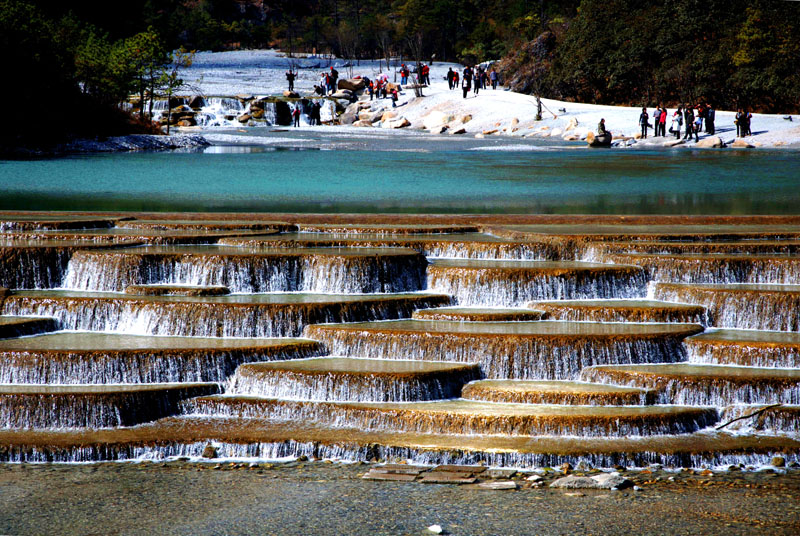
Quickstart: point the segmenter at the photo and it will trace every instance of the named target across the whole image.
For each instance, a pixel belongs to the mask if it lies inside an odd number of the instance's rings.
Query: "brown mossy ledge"
[[[689,361],[697,363],[723,364],[762,367],[800,367],[800,333],[750,330],[737,330],[721,329],[690,337],[684,341],[688,349]]]
[[[114,227],[118,220],[116,219],[94,218],[88,218],[77,216],[49,216],[29,215],[31,216],[19,215],[13,216],[0,214],[0,232],[15,231],[50,230],[85,229],[94,229]]]
[[[800,254],[800,240],[746,240],[721,242],[717,241],[697,242],[643,241],[627,242],[611,242],[597,243],[589,247],[585,255],[590,259],[598,261],[605,260],[605,255],[633,253],[670,255],[675,254],[772,254],[795,255]]]
[[[227,231],[244,229],[264,232],[263,234],[283,232],[293,232],[298,230],[298,225],[286,222],[276,221],[232,220],[223,220],[179,219],[172,220],[164,219],[133,219],[117,223],[117,228],[134,229],[165,230],[180,230]]]
[[[688,284],[659,282],[655,284],[654,290],[655,298],[670,301],[699,304],[706,307],[710,326],[723,327],[756,330],[800,331],[800,285],[740,284]]]
[[[257,234],[265,234],[265,230],[250,230],[246,229],[234,230],[170,229],[163,230],[153,229],[119,228],[115,227],[106,229],[66,230],[50,230],[15,232],[5,232],[2,236],[10,240],[15,240],[20,242],[40,240],[57,241],[80,241],[103,245],[130,246],[142,244],[158,245],[203,244],[213,244],[223,238],[246,236]]]
[[[702,326],[690,324],[611,324],[555,322],[460,322],[401,320],[337,325],[310,325],[305,328],[304,336],[321,341],[332,355],[394,359],[413,359],[478,363],[488,378],[513,379],[572,379],[584,367],[595,364],[672,362],[685,360],[685,350],[680,342],[686,337],[702,332]]]
[[[341,234],[357,234],[361,233],[384,234],[445,234],[479,232],[479,227],[475,225],[453,225],[431,224],[354,224],[323,224],[299,223],[300,232],[307,232]]]
[[[730,430],[740,430],[762,432],[782,432],[796,435],[800,427],[800,405],[784,405],[774,407],[759,405],[734,405],[725,407],[721,413],[721,422],[727,422],[739,419],[725,427]]]
[[[481,377],[479,365],[440,362],[364,359],[333,357],[323,357],[270,363],[252,363],[240,365],[229,383],[228,394],[254,395],[285,399],[387,402],[402,402],[446,399],[458,397],[464,384]]]
[[[218,296],[230,294],[230,288],[223,286],[176,285],[156,284],[151,285],[131,285],[125,288],[125,293],[133,295],[158,296]]]
[[[646,389],[616,386],[595,383],[554,380],[550,381],[520,380],[481,380],[468,383],[461,392],[464,399],[523,404],[599,405],[603,406],[640,405],[655,404],[656,392]]]
[[[21,240],[0,240],[0,286],[12,289],[43,289],[57,287],[61,285],[65,273],[70,259],[76,251],[90,249],[101,249],[109,246],[85,241]]]
[[[786,369],[676,363],[671,364],[590,366],[581,371],[580,378],[587,381],[652,389],[659,391],[659,402],[692,405],[705,405],[721,407],[737,403],[754,404],[766,404],[779,403],[800,404],[800,369]]]
[[[277,235],[229,238],[220,239],[219,244],[248,247],[269,248],[280,247],[284,248],[321,247],[400,248],[413,249],[428,257],[492,259],[556,260],[560,258],[560,250],[545,244],[527,241],[514,241],[479,233],[389,235],[370,233],[337,234],[325,233],[290,233]]]
[[[649,275],[652,280],[689,283],[756,283],[789,284],[800,280],[800,257],[783,255],[727,254],[648,254],[630,253],[628,254],[609,254],[603,259],[608,262],[641,266]]]
[[[547,316],[543,311],[518,308],[490,308],[468,307],[439,307],[441,308],[419,309],[413,312],[412,318],[419,320],[477,321],[485,322],[492,321],[538,321],[543,319]]]
[[[524,225],[484,225],[482,230],[495,235],[515,239],[558,240],[570,240],[576,243],[594,242],[667,241],[695,242],[700,241],[763,240],[788,240],[800,238],[800,224],[750,223],[733,224],[704,222],[703,224],[678,222],[674,223],[647,222],[631,224],[627,223],[534,224]]]
[[[531,300],[552,299],[607,298],[618,297],[627,298],[645,295],[647,282],[643,269],[629,265],[612,265],[576,262],[479,260],[471,259],[433,259],[427,269],[428,288],[455,296],[459,304],[467,306],[520,306]]]
[[[318,342],[304,339],[232,339],[160,337],[91,333],[57,333],[19,339],[0,339],[0,383],[71,384],[193,382],[224,382],[238,365],[246,362],[291,359],[320,355],[322,351]]]
[[[535,301],[528,303],[526,307],[545,312],[548,319],[567,321],[624,322],[694,323],[706,326],[707,322],[705,307],[700,305],[684,304],[652,300],[629,300],[609,299],[607,300],[577,300]]]
[[[466,435],[542,435],[565,436],[617,437],[691,433],[716,423],[719,417],[715,408],[668,406],[577,406],[497,403],[467,400],[398,403],[298,401],[235,395],[214,395],[187,400],[183,404],[185,414],[282,420],[294,422],[313,422],[363,430]]]
[[[307,324],[353,322],[404,318],[409,318],[415,309],[451,305],[453,301],[450,296],[430,293],[337,295],[302,293],[254,294],[202,297],[164,296],[137,296],[120,294],[66,291],[18,291],[8,296],[2,307],[4,314],[55,316],[64,329],[84,331],[122,331],[134,329],[144,330],[153,335],[201,336],[212,337],[295,337],[300,335]]]
[[[19,337],[44,333],[54,331],[60,329],[58,321],[54,318],[44,317],[40,317],[36,318],[32,317],[0,316],[0,339]],[[0,303],[2,303],[2,292],[0,292]]]
[[[422,290],[425,286],[425,271],[428,261],[416,251],[407,249],[286,249],[258,250],[225,246],[150,246],[146,247],[106,250],[100,255],[88,250],[75,253],[70,264],[71,268],[64,282],[65,288],[104,291],[121,291],[129,285],[162,283],[175,284],[218,285],[228,286],[232,292],[242,293],[292,291],[361,293],[378,292],[402,292]]]
[[[597,467],[630,466],[646,466],[655,462],[670,467],[693,467],[742,463],[750,465],[766,464],[776,453],[786,457],[787,461],[800,460],[800,441],[789,437],[702,432],[672,436],[654,436],[638,438],[593,438],[482,436],[372,432],[343,428],[333,428],[306,424],[246,419],[181,417],[165,419],[135,427],[122,429],[39,431],[0,430],[0,461],[35,462],[81,462],[160,458],[178,456],[200,456],[210,442],[216,449],[219,457],[272,459],[300,455],[321,459],[409,461],[424,464],[481,464],[522,468],[556,466],[566,462],[574,464],[584,461]]]
[[[170,383],[164,384],[111,385],[0,385],[0,428],[94,428],[131,426],[178,414],[180,402],[188,398],[220,393],[219,383]]]

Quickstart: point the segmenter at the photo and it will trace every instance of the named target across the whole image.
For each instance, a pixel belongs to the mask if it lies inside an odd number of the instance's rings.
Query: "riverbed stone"
[[[701,148],[721,148],[725,146],[723,140],[718,136],[709,136],[698,141],[694,146]]]
[[[775,467],[785,467],[786,463],[785,457],[781,456],[774,456],[771,460],[771,465]]]
[[[553,481],[550,485],[550,487],[564,489],[594,489],[598,488],[598,482],[590,477],[577,476],[573,475],[569,475]]]

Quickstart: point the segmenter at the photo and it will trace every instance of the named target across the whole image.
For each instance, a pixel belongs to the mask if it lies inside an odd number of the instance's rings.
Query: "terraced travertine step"
[[[259,292],[298,291],[336,293],[400,292],[422,290],[425,285],[425,268],[428,263],[424,256],[413,250],[401,249],[290,249],[260,250],[223,246],[150,246],[144,247],[105,250],[100,254],[90,251],[77,252],[72,257],[64,282],[66,288],[78,290],[121,291],[130,285],[153,284],[183,284],[207,286],[225,285],[233,292]]]
[[[183,403],[186,414],[285,420],[295,422],[314,422],[327,425],[364,430],[467,435],[561,435],[603,437],[616,437],[690,433],[714,424],[719,419],[715,408],[668,406],[579,406],[524,404],[508,404],[462,400],[425,402],[391,403],[295,401],[246,396],[213,395],[188,400]]]
[[[118,220],[114,219],[96,218],[89,218],[81,216],[57,215],[59,216],[41,215],[18,215],[0,214],[0,232],[50,229],[54,230],[75,229],[107,228],[113,227]]]
[[[304,335],[322,342],[332,354],[339,355],[391,359],[413,359],[480,363],[483,372],[488,378],[535,379],[571,379],[584,367],[595,364],[668,362],[685,360],[685,350],[681,343],[684,337],[702,332],[702,326],[690,324],[614,324],[557,322],[462,322],[400,320],[334,325],[310,325],[305,328]]]
[[[703,325],[707,324],[705,307],[698,305],[684,304],[652,300],[630,300],[608,299],[606,300],[576,300],[536,301],[528,303],[527,307],[545,312],[548,319],[567,321],[625,322],[695,323]]]
[[[605,406],[626,405],[647,405],[655,403],[656,393],[651,390],[594,383],[558,380],[481,380],[468,383],[462,391],[462,398],[473,400],[525,404],[599,405]]]
[[[323,357],[268,363],[254,363],[239,365],[229,384],[228,393],[238,395],[255,395],[273,398],[322,401],[397,402],[421,401],[454,398],[458,397],[464,384],[481,377],[479,365],[440,362]]]
[[[641,268],[625,265],[613,265],[573,262],[480,260],[470,259],[434,259],[428,269],[428,285],[430,289],[455,296],[461,306],[495,306],[508,307],[521,306],[532,300],[589,298],[636,297],[646,295],[646,278]]]
[[[90,333],[61,332],[18,339],[0,339],[0,383],[65,384],[149,383],[225,381],[241,363],[308,357],[321,354],[320,345],[314,341],[299,339],[228,339],[173,337],[159,337]]]
[[[483,227],[483,231],[494,235],[516,239],[528,239],[540,241],[571,241],[576,244],[591,242],[671,241],[684,241],[689,242],[706,241],[761,240],[787,240],[800,238],[800,226],[788,224],[638,224],[545,224],[523,225],[488,225]]]
[[[113,228],[74,230],[44,230],[10,231],[0,234],[2,238],[20,241],[45,240],[52,241],[81,241],[101,245],[114,246],[126,246],[144,244],[158,245],[181,244],[213,244],[222,238],[264,234],[277,231],[240,229],[224,230],[182,229],[170,229],[162,230],[156,229],[111,227]]]
[[[423,309],[419,309],[413,312],[412,318],[420,320],[476,321],[488,322],[493,321],[538,321],[543,319],[547,316],[543,311],[520,308],[490,308],[468,307],[438,307],[440,308]]]
[[[237,220],[165,219],[132,219],[117,223],[117,228],[130,229],[159,230],[228,231],[248,230],[261,231],[263,235],[272,232],[290,232],[297,231],[297,225],[292,223],[277,221]]]
[[[131,285],[125,288],[125,294],[152,296],[218,296],[230,294],[230,288],[223,286],[176,285],[155,284],[150,285]]]
[[[56,331],[60,329],[58,322],[55,318],[45,317],[37,317],[5,316],[0,316],[0,339],[19,337],[39,334],[47,332]],[[2,300],[2,295],[0,292],[0,303]]]
[[[722,254],[731,255],[740,254],[771,255],[800,255],[800,240],[760,240],[714,241],[687,242],[653,241],[609,242],[596,243],[587,247],[582,260],[592,262],[602,262],[606,260],[608,255],[635,253],[659,255],[688,254]]]
[[[699,363],[724,364],[763,367],[800,367],[800,333],[751,330],[741,330],[721,329],[708,332],[688,338],[684,342],[688,349],[688,358],[690,362]]]
[[[369,233],[336,234],[303,232],[273,235],[229,238],[220,239],[219,244],[252,247],[275,247],[290,248],[327,247],[406,248],[413,249],[428,257],[535,260],[558,260],[558,250],[546,244],[521,240],[510,240],[478,233],[430,234],[414,234],[394,235]]]
[[[219,383],[166,383],[162,384],[112,385],[34,385],[28,384],[16,385],[0,384],[0,428],[98,428],[136,425],[179,413],[179,403],[184,399],[220,393]]]
[[[659,390],[659,402],[692,405],[711,405],[720,407],[738,403],[757,404],[785,403],[792,404],[800,403],[800,369],[745,367],[679,363],[669,364],[592,366],[582,370],[580,376],[582,380]]]
[[[651,280],[690,283],[753,283],[788,284],[800,282],[800,256],[741,254],[647,254],[630,253],[626,254],[609,254],[604,257],[607,262],[640,266],[645,269]]]
[[[800,405],[783,404],[778,406],[750,405],[739,404],[723,408],[720,421],[724,424],[734,420],[724,429],[743,431],[781,433],[796,435],[800,434]]]
[[[405,294],[341,295],[294,293],[256,294],[198,297],[170,296],[137,296],[125,294],[66,291],[19,291],[7,296],[0,310],[5,314],[51,316],[58,318],[63,329],[87,331],[119,332],[132,334],[221,337],[298,337],[306,325],[317,323],[333,323],[408,318],[415,309],[450,305],[453,299],[447,295],[423,293]]]
[[[108,246],[85,241],[23,240],[4,240],[0,234],[0,287],[23,289],[44,289],[60,286],[70,259],[75,251],[93,248],[103,248]]]
[[[719,285],[704,284],[694,285],[672,283],[656,283],[654,287],[654,295],[658,299],[676,302],[693,303],[706,307],[710,326],[762,330],[791,331],[800,331],[800,285],[733,284]]]
[[[439,234],[479,232],[478,226],[470,225],[424,224],[324,224],[300,223],[298,229],[302,232],[345,234],[361,234],[365,233],[378,234]]]
[[[670,467],[697,467],[704,465],[746,464],[751,465],[767,464],[774,455],[782,455],[789,461],[800,460],[800,441],[791,437],[701,432],[690,434],[630,438],[495,436],[480,436],[371,432],[298,423],[245,419],[181,417],[164,419],[132,428],[89,430],[56,430],[40,431],[0,430],[0,461],[55,462],[80,462],[144,458],[155,459],[172,456],[201,456],[209,442],[216,448],[218,457],[271,459],[299,456],[328,459],[405,461],[415,464],[480,464],[522,468],[556,466],[566,462],[576,465],[582,461],[597,467],[630,466],[646,466],[655,462]]]

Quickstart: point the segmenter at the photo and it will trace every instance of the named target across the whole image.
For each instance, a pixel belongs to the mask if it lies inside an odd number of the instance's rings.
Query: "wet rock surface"
[[[498,482],[509,482],[518,489],[493,490],[480,487],[487,482],[479,473],[476,485],[422,484],[417,482],[364,480],[362,476],[375,466],[310,463],[223,463],[213,462],[172,461],[167,463],[112,463],[74,466],[13,464],[0,466],[0,531],[11,534],[53,533],[68,534],[93,534],[100,525],[103,533],[130,534],[284,534],[288,535],[329,534],[379,535],[422,534],[433,524],[452,535],[499,534],[570,534],[578,531],[595,534],[778,534],[795,535],[800,527],[800,509],[794,500],[800,492],[800,475],[791,468],[785,474],[745,471],[702,472],[698,471],[670,472],[662,470],[625,471],[623,476],[639,488],[616,491],[595,489],[559,490],[548,486],[563,475],[556,471],[543,472],[541,487],[521,477]],[[236,488],[236,501],[220,500]]]

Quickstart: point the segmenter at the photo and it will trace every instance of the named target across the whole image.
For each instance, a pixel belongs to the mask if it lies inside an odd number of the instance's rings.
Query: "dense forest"
[[[279,47],[289,53],[333,54],[347,58],[398,57],[468,63],[499,59],[504,81],[515,90],[568,100],[614,104],[648,104],[708,100],[721,108],[750,107],[757,111],[796,112],[800,106],[800,3],[777,0],[672,0],[668,2],[607,0],[253,0],[128,0],[122,9],[109,9],[106,1],[0,0],[0,46],[12,73],[2,90],[5,98],[15,98],[22,105],[14,108],[20,119],[39,103],[56,98],[64,104],[49,119],[50,126],[67,123],[78,109],[95,108],[113,116],[113,104],[126,95],[156,90],[156,85],[169,85],[171,51]],[[17,126],[19,136],[36,129],[28,119]],[[73,124],[92,131],[97,125],[73,120]],[[134,128],[129,122],[119,128]]]

